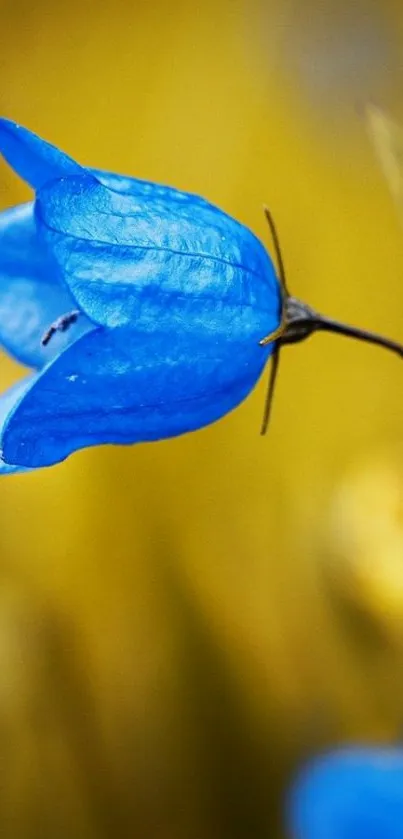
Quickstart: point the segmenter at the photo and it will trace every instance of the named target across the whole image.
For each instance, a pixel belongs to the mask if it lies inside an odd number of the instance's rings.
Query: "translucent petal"
[[[349,839],[401,839],[403,820],[403,753],[402,749],[358,748],[341,749],[341,750],[321,757],[309,764],[298,777],[291,790],[288,802],[288,818],[291,836],[297,839]]]
[[[56,333],[46,348],[41,346],[41,338],[50,325],[60,316],[76,308],[76,303],[63,283],[56,280],[55,276],[56,268],[51,265],[37,236],[33,213],[33,204],[25,204],[0,213],[0,344],[20,362],[29,366],[40,368],[60,352],[81,334],[93,326],[83,314],[67,333]]]
[[[126,329],[116,330],[112,333],[101,328],[82,337],[42,371],[10,417],[4,430],[2,444],[5,460],[33,467],[49,465],[63,459],[78,448],[104,443],[126,444],[175,436],[211,423],[235,407],[250,391],[261,373],[270,351],[251,343],[219,344],[201,332],[200,338],[178,331],[138,334]]]
[[[90,168],[86,170],[91,173],[96,179],[109,189],[116,192],[133,196],[144,201],[157,199],[195,207],[199,207],[205,210],[209,209],[224,214],[204,198],[196,194],[184,192],[173,187],[141,179],[97,169]]]
[[[83,172],[82,168],[71,158],[52,145],[48,143],[32,132],[12,121],[4,118],[0,118],[0,152],[9,164],[21,178],[25,180],[32,188],[37,189],[52,180]]]
[[[36,209],[38,226],[44,241],[57,262],[60,271],[80,307],[98,324],[113,326],[134,323],[143,302],[149,300],[162,315],[172,301],[209,299],[225,305],[221,313],[227,328],[234,315],[234,307],[248,307],[258,309],[265,313],[267,325],[262,334],[269,332],[272,319],[277,326],[280,306],[278,285],[270,259],[258,239],[246,228],[202,199],[168,188],[116,176],[99,175],[115,188],[107,188],[90,175],[70,178],[49,185],[39,191]]]
[[[25,392],[29,387],[32,380],[31,376],[16,384],[3,394],[0,397],[0,435],[2,430],[9,414]],[[30,471],[27,467],[12,465],[5,463],[0,452],[0,475],[13,474]]]

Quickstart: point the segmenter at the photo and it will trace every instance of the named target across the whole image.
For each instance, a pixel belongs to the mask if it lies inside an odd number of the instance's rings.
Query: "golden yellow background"
[[[80,452],[58,467],[0,481],[0,835],[6,839],[93,839],[132,837],[156,839],[245,839],[282,836],[283,794],[298,764],[320,748],[355,739],[389,741],[401,736],[403,712],[403,534],[402,369],[396,356],[331,336],[317,336],[308,344],[284,350],[271,428],[265,440],[258,436],[266,387],[263,380],[242,407],[212,427],[177,440],[127,448],[107,447]],[[402,81],[403,16],[397,2],[346,3],[248,0],[102,0],[58,1],[1,0],[0,7],[0,109],[85,163],[199,192],[253,228],[270,245],[261,206],[269,204],[279,228],[291,289],[324,312],[402,340],[403,240],[401,224],[371,144],[361,106],[373,97],[399,120],[403,116]],[[28,199],[30,191],[2,164],[0,174],[1,207]],[[4,389],[22,372],[9,359],[1,358],[0,377]]]

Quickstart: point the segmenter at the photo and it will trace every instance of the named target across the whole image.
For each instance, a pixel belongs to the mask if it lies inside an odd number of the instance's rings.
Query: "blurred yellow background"
[[[392,355],[333,336],[317,336],[304,346],[285,349],[270,432],[263,440],[259,435],[266,381],[261,382],[243,406],[214,426],[177,440],[127,448],[108,447],[81,452],[54,468],[0,482],[0,834],[7,839],[146,837],[150,839],[239,839],[282,836],[282,795],[298,763],[321,747],[352,739],[385,741],[401,737],[403,718],[403,533],[402,368]],[[236,0],[118,0],[58,2],[5,0],[0,3],[0,110],[87,164],[169,184],[202,194],[247,224],[270,245],[261,205],[268,203],[277,221],[292,291],[326,313],[402,340],[403,242],[401,222],[370,141],[361,106],[372,98],[402,121],[403,17],[399,3]],[[0,174],[1,208],[28,199],[27,188],[2,164]],[[22,372],[2,356],[0,376],[4,389]]]

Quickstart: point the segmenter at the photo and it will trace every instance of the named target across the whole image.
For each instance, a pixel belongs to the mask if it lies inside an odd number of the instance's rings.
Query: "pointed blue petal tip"
[[[0,436],[9,415],[20,400],[32,382],[32,378],[29,377],[9,388],[0,398]],[[19,466],[6,463],[3,459],[3,452],[0,450],[0,475],[9,475],[32,471],[29,467]]]
[[[80,173],[84,171],[75,161],[56,147],[40,138],[39,136],[13,121],[0,117],[0,152],[8,163],[20,177],[28,183],[35,190],[39,189],[52,180]]]

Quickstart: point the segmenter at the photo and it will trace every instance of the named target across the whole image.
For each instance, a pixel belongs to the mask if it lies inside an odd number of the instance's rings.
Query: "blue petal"
[[[33,204],[25,204],[0,213],[0,342],[7,351],[24,364],[34,367],[41,367],[61,351],[81,334],[92,326],[91,322],[83,315],[68,332],[56,334],[46,348],[41,346],[41,338],[50,325],[60,316],[76,308],[76,304],[64,284],[55,280],[55,268],[47,257],[37,236],[33,213]]]
[[[13,386],[0,397],[0,429],[3,428],[8,416],[18,402],[29,387],[31,382],[31,376]],[[13,474],[29,471],[31,470],[26,467],[11,465],[4,462],[0,452],[0,475]]]
[[[71,158],[52,145],[48,143],[32,132],[12,121],[4,118],[0,118],[0,152],[15,171],[34,189],[38,189],[48,182],[57,178],[61,178],[71,175],[78,174],[84,170]]]
[[[130,330],[122,329],[113,332],[100,328],[83,336],[41,372],[9,418],[3,433],[2,446],[5,460],[33,467],[49,465],[61,460],[77,449],[103,443],[129,443],[162,439],[197,429],[214,421],[232,409],[247,395],[260,375],[270,351],[252,343],[241,341],[230,344],[220,344],[201,331],[197,337],[181,331],[135,334]]]
[[[204,198],[196,194],[184,192],[173,187],[145,180],[97,169],[90,168],[86,170],[91,173],[98,181],[112,191],[133,196],[143,201],[159,199],[176,203],[197,206],[206,209],[210,208],[225,215],[222,211],[212,205]],[[226,216],[232,221],[231,217]]]
[[[399,839],[403,838],[403,752],[399,749],[384,749],[356,748],[342,750],[322,757],[307,766],[295,783],[289,799],[289,821],[292,839]]]
[[[101,176],[115,188],[108,188],[89,174],[81,177],[72,177],[49,185],[39,191],[36,208],[38,227],[78,305],[96,322],[102,325],[119,326],[135,322],[144,301],[152,300],[153,306],[162,314],[175,301],[213,300],[224,305],[228,309],[227,322],[231,322],[235,307],[251,307],[264,313],[265,323],[261,338],[278,325],[280,312],[280,298],[277,280],[269,256],[259,241],[248,229],[202,199],[168,188],[116,176]]]

